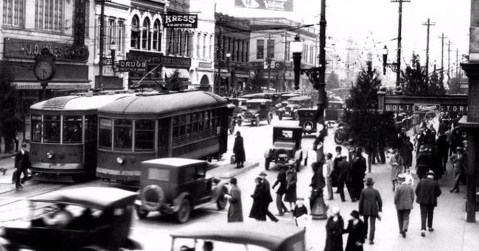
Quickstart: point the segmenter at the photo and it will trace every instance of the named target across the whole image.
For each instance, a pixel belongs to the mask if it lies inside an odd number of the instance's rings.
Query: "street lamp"
[[[397,63],[393,62],[394,63],[387,63],[388,51],[388,49],[386,44],[382,50],[383,58],[383,75],[386,75],[386,67],[390,67],[393,72],[397,72]],[[398,84],[397,86],[399,86]]]
[[[226,94],[229,95],[230,87],[231,76],[230,69],[230,62],[231,54],[229,51],[227,54],[226,52],[226,56],[227,70],[229,74],[230,72],[226,86]]]

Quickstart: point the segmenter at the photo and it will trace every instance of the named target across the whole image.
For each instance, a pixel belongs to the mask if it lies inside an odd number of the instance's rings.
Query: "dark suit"
[[[382,210],[382,200],[378,190],[375,189],[371,186],[366,187],[368,188],[363,189],[360,195],[359,201],[359,205],[358,210],[360,214],[364,216],[365,236],[368,231],[368,220],[371,219],[370,224],[370,229],[369,240],[372,241],[374,240],[375,230],[375,222],[377,217],[379,217],[379,214]]]
[[[427,224],[429,228],[432,228],[433,220],[434,209],[437,205],[437,197],[441,196],[441,191],[437,181],[431,178],[427,178],[419,181],[415,190],[416,196],[417,196],[416,203],[420,204],[421,216],[421,230],[426,230],[426,218],[427,220]]]
[[[278,221],[278,219],[270,212],[268,208],[270,203],[273,201],[270,190],[270,185],[269,181],[265,178],[264,177],[262,183],[263,189],[263,193],[264,205],[265,209],[264,210],[266,214],[271,221]]]
[[[396,207],[399,227],[401,233],[408,230],[409,220],[409,215],[412,208],[413,208],[414,198],[415,197],[413,188],[409,184],[403,183],[398,186],[395,192],[394,201]]]
[[[21,187],[21,183],[24,183],[28,176],[28,169],[31,168],[31,164],[29,156],[29,152],[25,150],[21,150],[16,153],[15,157],[15,161],[16,175],[15,180],[16,188],[20,188]],[[24,178],[20,179],[22,172],[24,176]]]

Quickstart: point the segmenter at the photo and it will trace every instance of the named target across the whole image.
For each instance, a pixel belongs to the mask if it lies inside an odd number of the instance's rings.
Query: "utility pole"
[[[459,76],[459,70],[460,66],[459,57],[459,51],[457,47],[456,52],[456,77]]]
[[[424,23],[422,24],[427,26],[427,37],[426,54],[426,67],[425,65],[426,73],[426,86],[428,83],[429,77],[428,73],[429,75],[429,43],[430,27],[431,25],[435,25],[435,22],[433,22],[431,23],[429,18],[428,18],[426,23]]]
[[[397,2],[399,3],[399,7],[398,11],[399,15],[398,26],[398,33],[397,42],[398,40],[397,49],[397,60],[396,65],[397,63],[396,80],[396,87],[400,87],[400,79],[401,59],[401,51],[402,31],[402,3],[405,2],[410,2],[410,0],[391,0],[391,2]]]
[[[440,82],[443,82],[444,78],[444,33],[442,33],[441,40],[441,67]]]
[[[99,74],[98,81],[100,82],[98,86],[95,80],[95,87],[94,89],[98,90],[103,90],[103,60],[105,36],[104,29],[104,18],[105,0],[101,0],[101,4],[100,23],[100,32],[99,59]]]
[[[448,44],[448,62],[447,75],[449,79],[451,79],[450,70],[450,51],[451,53],[450,48],[451,42],[449,39]]]
[[[267,48],[267,52],[266,50],[267,55],[266,62],[267,60],[268,72],[268,88],[267,92],[270,92],[271,88],[271,67],[272,59],[269,55],[270,44],[271,38],[271,34],[268,35]]]
[[[217,41],[217,47],[216,45],[217,51],[217,68],[218,66],[217,73],[217,87],[214,89],[217,89],[217,94],[220,95],[221,95],[221,67],[222,47],[222,32],[221,21],[221,17],[219,17],[219,21],[215,24],[218,25],[219,23],[219,29]],[[199,49],[198,47],[197,45],[197,49]]]

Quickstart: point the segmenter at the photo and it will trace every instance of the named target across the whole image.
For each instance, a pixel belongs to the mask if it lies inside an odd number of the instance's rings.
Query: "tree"
[[[406,95],[417,96],[424,95],[428,95],[428,86],[426,83],[426,73],[424,67],[421,66],[419,60],[419,56],[413,53],[412,58],[412,65],[408,65],[405,70],[401,70],[402,79],[401,79],[403,87],[403,94]]]
[[[178,70],[175,70],[171,76],[167,78],[166,79],[166,88],[171,91],[178,91],[181,89],[182,81],[179,76],[180,74]]]
[[[337,75],[334,71],[330,73],[327,80],[326,81],[326,86],[327,90],[336,89],[336,88],[340,88],[340,84],[338,74]]]
[[[350,90],[350,95],[346,100],[346,108],[344,113],[342,119],[346,124],[346,131],[350,136],[355,147],[363,147],[370,157],[372,152],[377,150],[377,146],[379,142],[387,142],[389,138],[395,135],[395,130],[393,117],[393,113],[386,113],[380,114],[378,111],[378,98],[377,93],[381,85],[378,73],[369,66],[367,71],[363,69],[357,76],[356,83]],[[371,172],[371,158],[368,158],[369,168]]]
[[[454,78],[450,79],[449,84],[449,89],[448,93],[451,94],[466,94],[468,93],[464,91],[467,89],[461,89],[461,85],[463,84],[467,84],[468,82],[467,78],[463,78],[459,75],[456,75]]]
[[[428,95],[445,95],[446,91],[444,87],[443,81],[440,79],[439,75],[435,70],[431,75],[428,88]]]
[[[267,82],[265,78],[264,78],[261,70],[260,69],[256,69],[254,72],[254,76],[253,77],[247,84],[245,88],[245,94],[254,93],[258,93],[262,92],[262,87],[263,87],[267,86]]]
[[[5,148],[5,152],[12,150],[12,141],[16,138],[16,134],[21,128],[21,120],[15,116],[17,100],[18,95],[16,90],[12,84],[13,80],[13,75],[8,65],[4,62],[0,62],[0,136],[4,136]]]

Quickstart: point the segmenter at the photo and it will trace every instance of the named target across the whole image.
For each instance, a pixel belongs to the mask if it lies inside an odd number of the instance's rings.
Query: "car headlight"
[[[54,157],[54,153],[51,151],[50,151],[46,153],[46,155],[48,159],[52,159]]]
[[[125,157],[124,156],[120,156],[119,158],[118,156],[116,160],[118,164],[123,164],[125,161]]]

